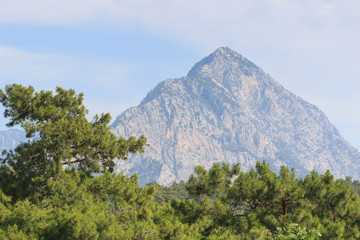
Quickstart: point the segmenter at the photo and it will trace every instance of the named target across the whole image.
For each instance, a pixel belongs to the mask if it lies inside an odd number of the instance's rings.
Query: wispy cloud
[[[332,0],[328,1],[314,0],[297,1],[279,0],[260,0],[250,1],[228,0],[221,1],[213,0],[206,0],[192,1],[188,0],[178,1],[152,0],[147,1],[133,0],[122,1],[108,0],[101,1],[93,0],[81,0],[75,1],[65,0],[53,1],[39,0],[35,1],[23,0],[14,0],[10,1],[1,1],[0,22],[11,23],[50,25],[95,25],[99,24],[124,27],[128,25],[137,26],[149,32],[164,35],[171,38],[179,38],[183,40],[205,44],[216,44],[226,41],[232,41],[236,37],[239,42],[245,41],[248,35],[268,38],[269,41],[279,41],[286,44],[305,43],[298,46],[310,47],[313,40],[309,43],[308,34],[318,35],[318,41],[335,33],[332,27],[340,24],[343,30],[342,34],[354,34],[347,31],[352,29],[352,25],[359,24],[360,16],[360,5],[358,0],[338,1]],[[328,43],[333,41],[330,39],[326,39]]]
[[[121,31],[125,29],[134,29],[160,38],[190,46],[198,51],[199,56],[204,56],[217,47],[227,45],[248,57],[262,67],[287,88],[324,109],[334,123],[356,127],[360,125],[358,119],[355,124],[353,118],[359,119],[359,115],[353,115],[360,101],[359,97],[349,98],[349,96],[358,95],[360,84],[359,76],[360,54],[360,1],[356,0],[256,0],[252,1],[238,0],[183,0],[179,1],[157,0],[53,0],[0,0],[0,25],[57,26],[105,31]],[[43,88],[52,88],[55,83],[62,86],[73,86],[73,82],[77,83],[81,91],[86,91],[94,106],[96,102],[107,103],[98,99],[107,96],[101,92],[122,92],[117,97],[128,92],[129,98],[135,87],[133,73],[144,71],[144,66],[129,65],[115,59],[88,58],[81,56],[26,51],[6,46],[0,46],[0,88],[4,81],[16,81],[34,83]],[[100,97],[96,98],[91,89],[96,89]],[[124,106],[120,99],[115,103]],[[115,108],[105,111],[116,112]],[[338,102],[331,102],[332,97]],[[128,89],[131,84],[133,89]]]

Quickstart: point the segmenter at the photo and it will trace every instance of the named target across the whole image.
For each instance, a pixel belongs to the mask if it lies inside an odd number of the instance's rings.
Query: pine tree
[[[58,87],[55,95],[50,91],[35,92],[34,88],[14,84],[5,86],[5,91],[0,90],[0,101],[5,108],[4,116],[11,119],[6,125],[10,127],[19,125],[26,131],[26,135],[29,140],[16,147],[14,151],[6,152],[0,167],[0,185],[6,195],[12,196],[14,200],[35,194],[44,194],[47,179],[55,178],[65,169],[69,171],[79,171],[88,176],[96,172],[113,172],[115,158],[126,159],[129,153],[143,152],[143,148],[146,144],[146,137],[140,136],[137,140],[134,136],[127,139],[117,138],[112,134],[108,125],[111,119],[109,114],[96,115],[90,123],[86,117],[87,111],[83,104],[83,94],[76,94],[74,90],[65,90]]]

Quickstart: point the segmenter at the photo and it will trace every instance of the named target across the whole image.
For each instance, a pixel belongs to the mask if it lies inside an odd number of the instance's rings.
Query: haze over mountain
[[[244,57],[228,48],[220,48],[194,65],[186,77],[166,80],[160,83],[148,93],[139,106],[131,108],[119,115],[111,126],[116,136],[146,135],[151,146],[147,148],[144,154],[131,157],[128,161],[117,161],[117,170],[130,174],[138,172],[140,185],[154,180],[162,184],[170,184],[174,181],[187,179],[196,165],[209,167],[215,162],[240,163],[243,170],[249,170],[257,160],[266,160],[274,170],[285,164],[294,169],[300,176],[312,170],[323,172],[329,169],[336,177],[351,176],[360,179],[360,153],[345,140],[341,136],[339,132],[328,120],[324,113],[315,106],[294,95],[285,89],[260,68]]]
[[[143,100],[139,106],[131,108],[119,115],[111,126],[117,136],[145,135],[151,145],[142,155],[135,155],[127,161],[118,161],[116,170],[131,174],[137,172],[142,185],[153,180],[163,184],[170,184],[174,181],[187,179],[196,165],[210,166],[215,162],[240,163],[243,170],[249,170],[257,160],[266,160],[274,170],[284,164],[294,168],[300,177],[313,169],[323,172],[328,169],[337,177],[351,176],[360,179],[360,153],[341,137],[340,133],[328,120],[321,110],[286,90],[255,64],[228,48],[220,48],[194,65],[186,77],[166,80],[158,84]],[[15,129],[0,132],[0,151],[12,149],[21,141],[25,141],[25,132]]]
[[[25,132],[21,130],[15,129],[8,129],[10,130],[0,131],[0,155],[3,150],[10,150],[15,148],[20,142],[25,141]]]

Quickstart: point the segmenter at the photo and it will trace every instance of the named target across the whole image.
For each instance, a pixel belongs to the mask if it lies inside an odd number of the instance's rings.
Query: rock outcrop
[[[228,48],[220,48],[196,64],[184,78],[164,80],[148,93],[139,106],[128,109],[116,118],[112,126],[114,133],[119,136],[146,135],[151,146],[147,148],[144,154],[132,156],[128,161],[117,161],[117,170],[130,174],[137,172],[141,184],[153,181],[163,184],[170,184],[174,181],[187,179],[196,165],[209,167],[216,162],[240,163],[243,170],[248,170],[255,165],[257,160],[266,160],[274,170],[285,164],[296,170],[298,177],[314,169],[322,173],[328,169],[337,177],[351,176],[360,179],[360,153],[346,141],[342,137],[339,132],[328,120],[324,113],[315,106],[294,95],[285,89],[260,68],[244,57]]]
[[[19,143],[24,141],[26,140],[25,136],[25,132],[21,130],[15,129],[8,129],[10,130],[0,131],[0,155],[3,150],[11,150],[15,148]]]

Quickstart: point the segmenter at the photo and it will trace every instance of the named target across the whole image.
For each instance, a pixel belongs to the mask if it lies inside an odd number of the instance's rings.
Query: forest
[[[74,90],[66,90],[59,87],[54,91],[37,91],[32,87],[11,84],[0,90],[0,101],[5,109],[4,117],[8,119],[7,127],[20,126],[25,130],[29,141],[22,143],[11,151],[4,151],[1,156],[0,169],[0,239],[283,239],[360,239],[360,182],[349,177],[345,179],[335,179],[329,171],[321,174],[314,171],[302,178],[297,178],[293,169],[283,165],[278,173],[272,171],[266,161],[259,161],[251,171],[242,171],[240,164],[216,163],[208,170],[198,165],[188,180],[173,184],[168,187],[150,183],[143,187],[138,186],[137,175],[129,176],[113,173],[116,159],[126,160],[129,154],[142,153],[148,145],[145,137],[116,138],[108,127],[111,119],[109,114],[96,115],[91,122],[86,117],[88,112],[83,103],[83,94],[76,94]]]

